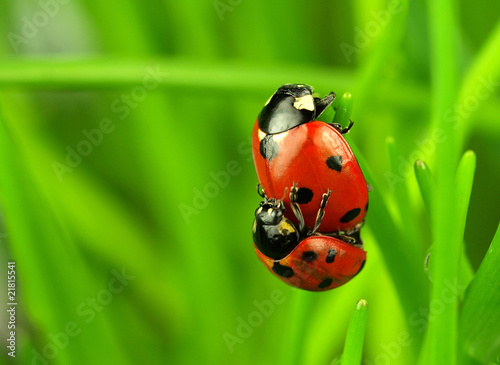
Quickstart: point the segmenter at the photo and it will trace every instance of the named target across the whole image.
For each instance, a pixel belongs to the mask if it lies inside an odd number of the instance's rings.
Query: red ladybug
[[[354,155],[342,134],[347,133],[352,124],[343,130],[338,124],[329,124],[315,119],[334,101],[335,95],[331,93],[322,99],[314,98],[312,87],[305,85],[287,84],[280,87],[266,104],[258,117],[253,130],[252,141],[253,157],[259,182],[270,196],[280,196],[286,187],[295,184],[301,187],[297,194],[297,202],[301,207],[306,226],[313,227],[322,193],[331,189],[330,202],[325,211],[325,218],[322,224],[322,232],[349,232],[358,229],[364,220],[368,207],[368,191],[366,181]],[[290,198],[285,197],[284,202],[288,218],[297,225],[298,221],[290,212]]]
[[[289,220],[284,215],[285,207],[281,199],[269,199],[263,194],[264,200],[256,211],[253,229],[253,237],[255,250],[260,261],[278,278],[289,285],[311,291],[322,291],[332,289],[343,285],[359,273],[363,267],[366,259],[366,253],[362,248],[362,243],[359,237],[359,229],[351,237],[342,235],[318,235],[314,230],[309,232],[300,231],[300,227],[304,227],[303,220],[298,204],[294,200],[294,191],[299,189],[294,187],[290,194],[299,225],[299,229]],[[331,192],[322,195],[321,204],[314,227],[316,228],[320,226],[323,213]]]

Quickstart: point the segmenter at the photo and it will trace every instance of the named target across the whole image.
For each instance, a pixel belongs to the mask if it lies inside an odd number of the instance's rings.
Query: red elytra
[[[258,179],[268,196],[275,197],[283,197],[286,208],[286,217],[295,224],[299,223],[291,210],[289,197],[284,192],[295,184],[299,187],[298,200],[307,227],[313,227],[322,195],[328,191],[332,191],[321,227],[321,232],[349,232],[363,222],[368,208],[368,189],[363,174],[349,145],[340,132],[330,124],[320,121],[312,121],[304,123],[283,132],[275,134],[267,134],[260,129],[258,119],[253,129],[252,142],[253,157]]]
[[[364,265],[366,258],[366,252],[362,249],[353,246],[333,237],[319,235],[304,238],[292,252],[282,259],[275,260],[264,255],[254,246],[257,255],[259,259],[269,270],[273,274],[285,283],[295,287],[310,291],[324,291],[339,287],[349,281],[360,272]]]

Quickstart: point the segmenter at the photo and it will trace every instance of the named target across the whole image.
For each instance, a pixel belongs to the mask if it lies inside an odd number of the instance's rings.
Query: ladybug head
[[[302,84],[285,84],[280,87],[267,102],[261,112],[258,119],[260,129],[267,134],[275,134],[284,132],[297,126],[314,120],[333,102],[335,95],[333,92],[322,99],[313,97],[313,91],[312,87]]]
[[[298,245],[300,238],[299,233],[293,224],[289,220],[284,217],[283,213],[285,209],[283,200],[279,199],[268,199],[266,198],[255,212],[255,219],[253,227],[253,238],[256,248],[265,256],[275,259],[281,259],[287,255]]]
[[[255,213],[255,217],[256,221],[263,225],[276,225],[280,223],[283,219],[283,213],[285,209],[284,205],[282,200],[272,198],[270,199],[266,199],[262,202],[261,202],[259,207]]]

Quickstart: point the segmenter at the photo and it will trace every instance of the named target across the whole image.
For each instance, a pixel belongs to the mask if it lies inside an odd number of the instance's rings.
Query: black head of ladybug
[[[285,218],[283,214],[285,208],[282,200],[274,199],[265,199],[260,205],[255,214],[255,219],[253,229],[253,239],[256,246],[262,254],[274,259],[280,259],[288,255],[299,243],[299,233],[291,221]]]
[[[313,91],[312,87],[302,84],[285,84],[278,89],[268,101],[262,110],[258,118],[260,129],[267,134],[275,134],[284,132],[297,126],[314,120],[335,100],[335,94],[332,92],[322,99],[313,97]]]
[[[276,199],[264,200],[266,201],[261,202],[259,207],[255,213],[255,217],[257,221],[264,225],[276,225],[280,223],[283,218],[284,206],[283,201]]]

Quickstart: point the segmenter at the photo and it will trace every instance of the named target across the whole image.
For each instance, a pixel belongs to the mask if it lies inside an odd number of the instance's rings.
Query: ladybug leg
[[[259,183],[258,182],[256,189],[257,187],[257,192],[259,196],[260,196],[264,199],[267,200],[267,197],[263,188],[261,184]]]
[[[330,123],[339,133],[344,134],[348,133],[352,127],[354,123],[352,120],[349,120],[349,126],[345,128],[341,128],[343,127],[339,124],[337,123]]]
[[[315,225],[311,233],[312,234],[313,234],[318,230],[324,216],[326,205],[331,194],[331,190],[328,190],[328,193],[323,194],[322,199],[320,206],[320,208],[318,211],[315,223]]]
[[[341,134],[345,134],[349,132],[352,127],[354,123],[355,122],[349,119],[349,123],[348,127],[344,128],[341,130]]]
[[[314,98],[315,105],[316,109],[316,112],[315,119],[322,114],[327,107],[330,106],[335,99],[336,96],[334,92],[332,92],[326,96],[322,99],[318,98]]]
[[[298,189],[295,183],[292,188],[290,190],[289,199],[290,197],[291,206],[294,213],[299,222],[299,231],[301,234],[304,232],[305,226],[305,222],[303,216],[303,215],[297,202]]]

